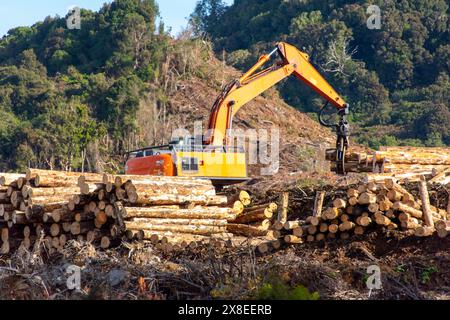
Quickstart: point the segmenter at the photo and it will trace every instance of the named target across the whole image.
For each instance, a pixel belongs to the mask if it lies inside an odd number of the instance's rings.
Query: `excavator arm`
[[[256,65],[255,65],[239,79],[232,82],[228,85],[216,101],[211,111],[207,133],[204,140],[204,145],[219,146],[226,145],[228,130],[232,129],[233,119],[236,114],[244,105],[252,100],[287,77],[293,75],[300,80],[305,83],[326,100],[327,102],[323,110],[330,104],[336,107],[341,118],[340,122],[337,124],[330,125],[323,120],[320,112],[320,121],[322,125],[335,128],[338,137],[336,146],[337,150],[337,157],[338,171],[344,174],[345,172],[343,159],[348,145],[349,127],[346,117],[348,114],[348,105],[344,100],[320,74],[309,61],[309,56],[291,45],[281,42],[274,51],[267,55],[262,56]],[[282,58],[278,63],[259,72],[256,72],[267,63],[276,52]]]

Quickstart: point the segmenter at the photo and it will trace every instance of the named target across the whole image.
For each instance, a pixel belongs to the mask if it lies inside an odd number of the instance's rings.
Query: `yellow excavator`
[[[233,124],[233,119],[237,112],[246,104],[284,79],[293,75],[310,87],[326,100],[326,105],[319,111],[319,120],[322,125],[335,128],[337,134],[336,155],[338,173],[345,174],[344,156],[349,144],[349,125],[347,118],[349,111],[349,106],[344,100],[320,74],[309,61],[309,56],[290,44],[280,42],[274,50],[269,54],[262,56],[256,64],[239,79],[233,81],[227,85],[215,102],[212,108],[207,132],[199,139],[195,137],[183,137],[164,146],[151,147],[132,151],[128,154],[125,170],[127,174],[140,175],[185,176],[211,179],[215,184],[220,186],[232,184],[248,180],[245,152],[242,147],[234,147],[229,144],[229,137]],[[329,124],[323,118],[325,110],[330,104],[337,108],[340,119],[337,124]],[[265,69],[260,70],[277,52],[281,59]]]

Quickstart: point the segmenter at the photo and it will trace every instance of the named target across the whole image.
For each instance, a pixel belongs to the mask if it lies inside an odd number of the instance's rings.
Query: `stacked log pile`
[[[85,177],[86,182],[80,182],[80,195],[74,196],[70,204],[71,209],[76,210],[88,207],[96,211],[95,227],[91,232],[95,242],[99,242],[102,248],[107,248],[123,236],[128,240],[151,241],[158,248],[168,252],[205,243],[216,242],[229,240],[233,235],[228,233],[227,228],[228,221],[235,220],[237,213],[235,209],[227,207],[228,201],[227,197],[217,195],[215,189],[210,180],[180,177],[116,176],[102,175],[100,180],[93,175],[94,181],[89,181],[90,176]]]
[[[386,230],[399,230],[418,237],[427,237],[435,234],[444,239],[450,231],[450,198],[446,209],[434,207],[430,203],[427,183],[423,177],[417,184],[414,191],[418,196],[413,196],[413,190],[409,191],[392,178],[377,183],[373,182],[365,183],[348,188],[346,197],[335,198],[327,208],[322,209],[324,193],[318,192],[313,214],[304,220],[288,221],[282,226],[276,226],[275,237],[270,243],[275,243],[278,248],[280,242],[284,244],[300,244],[306,242],[315,242],[330,239],[348,239],[354,235],[362,235],[379,228]]]
[[[434,183],[434,178],[427,182],[422,175],[417,183],[404,185],[394,178],[386,179],[385,174],[370,182],[364,182],[345,190],[346,196],[335,197],[325,205],[325,192],[317,192],[312,215],[303,220],[288,221],[289,193],[282,193],[279,204],[272,203],[253,205],[250,195],[244,191],[231,198],[217,194],[211,181],[180,177],[113,176],[99,174],[83,174],[29,169],[25,175],[9,174],[0,174],[0,254],[7,254],[22,246],[29,249],[42,243],[50,253],[61,251],[68,240],[88,241],[101,248],[106,249],[125,240],[151,241],[156,247],[166,251],[195,247],[201,244],[216,244],[233,243],[233,237],[242,236],[248,238],[265,239],[256,246],[263,253],[287,244],[296,244],[333,239],[347,239],[354,235],[362,235],[378,227],[390,230],[402,230],[420,237],[435,235],[445,238],[450,230],[450,200],[440,201],[439,207],[445,202],[447,209],[431,206],[428,188]]]
[[[388,176],[394,176],[398,178],[408,179],[410,181],[418,181],[422,175],[430,179],[433,178],[435,183],[440,183],[445,185],[450,183],[450,148],[430,148],[408,147],[381,147],[380,151],[368,152],[355,152],[349,151],[346,155],[346,168],[347,172],[362,172],[380,174],[385,174]],[[336,155],[335,150],[328,150],[326,156],[329,161],[335,161]],[[332,167],[335,172],[336,167],[334,162],[332,162]],[[380,177],[374,176],[368,176],[372,180]]]
[[[227,229],[228,221],[235,221],[240,209],[236,201],[235,208],[227,208],[228,197],[216,195],[212,181],[177,177],[111,176],[100,174],[86,174],[29,169],[25,175],[0,174],[0,206],[1,254],[7,254],[22,245],[29,250],[36,242],[43,243],[50,253],[61,250],[68,240],[88,241],[104,249],[120,242],[125,235],[127,239],[148,240],[169,250],[174,245],[185,246],[208,242],[212,239],[225,240],[233,236]]]
[[[94,212],[89,211],[87,207],[79,210],[71,210],[70,202],[74,194],[78,194],[80,190],[81,174],[30,169],[25,175],[5,174],[0,174],[0,183],[3,185],[0,194],[0,214],[2,233],[2,254],[7,254],[21,246],[31,249],[35,243],[42,243],[50,253],[61,250],[67,241],[72,239],[85,240],[88,232],[95,224]]]

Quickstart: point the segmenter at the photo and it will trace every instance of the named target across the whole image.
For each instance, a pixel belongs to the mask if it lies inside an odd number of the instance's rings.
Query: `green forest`
[[[350,103],[352,114],[351,118],[358,142],[374,147],[381,145],[396,145],[433,146],[450,145],[450,118],[449,91],[450,50],[449,3],[445,0],[376,0],[364,1],[328,0],[324,1],[306,0],[235,0],[231,7],[218,0],[201,0],[190,20],[197,34],[207,34],[213,42],[218,54],[226,53],[228,63],[244,71],[253,64],[261,54],[271,51],[278,41],[289,42],[310,55],[312,63]],[[283,97],[291,105],[308,113],[317,111],[323,104],[316,94],[300,85],[296,80],[285,81],[280,88]],[[366,10],[372,4],[380,7],[381,29],[369,29],[366,22],[370,17]]]
[[[164,110],[167,101],[167,57],[192,43],[208,38],[219,58],[243,71],[281,40],[289,42],[310,54],[314,65],[350,103],[357,142],[371,146],[400,144],[436,146],[450,145],[449,79],[450,55],[448,4],[445,0],[372,1],[236,0],[233,6],[227,6],[220,0],[199,0],[183,39],[174,40],[161,21],[156,0],[116,0],[105,5],[97,12],[81,10],[83,28],[69,31],[66,26],[66,17],[50,17],[29,27],[18,27],[11,30],[0,41],[0,171],[13,171],[33,167],[53,169],[97,171],[99,163],[103,161],[103,169],[120,170],[119,161],[109,164],[108,159],[121,156],[125,151],[153,142],[136,139],[138,132],[138,112],[143,101]],[[324,102],[292,79],[279,86],[282,96],[289,104],[312,115]],[[366,25],[368,17],[366,10],[369,4],[379,4],[382,12],[382,26],[380,30],[369,30]],[[178,75],[192,71],[180,62],[173,67],[179,69]]]
[[[0,153],[0,170],[22,170],[28,166],[45,168],[69,170],[96,170],[100,154],[120,155],[133,145],[128,142],[136,131],[136,121],[140,100],[151,92],[149,84],[154,84],[154,96],[158,96],[159,71],[164,59],[170,38],[162,24],[156,27],[156,20],[159,14],[157,4],[152,0],[118,0],[104,6],[99,12],[81,11],[82,26],[81,30],[69,30],[66,26],[66,17],[50,17],[30,27],[20,27],[10,30],[8,34],[0,40],[0,129],[1,148]]]

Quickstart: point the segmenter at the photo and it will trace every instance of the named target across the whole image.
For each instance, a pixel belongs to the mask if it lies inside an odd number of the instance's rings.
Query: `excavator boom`
[[[275,50],[269,54],[262,56],[254,66],[239,79],[230,83],[216,101],[211,111],[207,133],[204,140],[204,145],[219,146],[227,145],[227,136],[228,130],[232,129],[232,125],[233,119],[236,114],[244,105],[281,81],[292,75],[306,84],[321,96],[330,104],[337,108],[341,117],[340,123],[336,125],[327,125],[321,118],[321,123],[331,127],[335,127],[338,138],[336,147],[338,150],[338,168],[342,167],[341,173],[344,173],[343,156],[348,145],[348,137],[349,133],[348,124],[346,117],[348,113],[348,105],[345,101],[321,75],[309,61],[309,56],[290,44],[280,42]],[[280,62],[261,71],[256,72],[268,62],[275,53],[278,53],[281,58]]]

